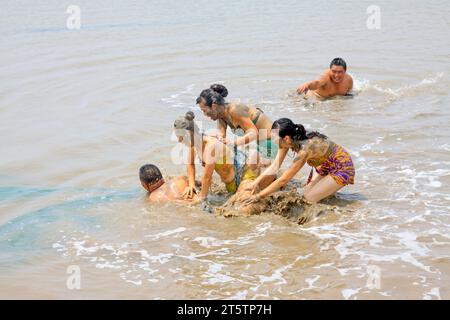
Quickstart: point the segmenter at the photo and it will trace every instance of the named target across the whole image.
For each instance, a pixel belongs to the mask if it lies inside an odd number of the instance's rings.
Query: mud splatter
[[[233,195],[222,205],[214,209],[216,214],[225,217],[244,217],[256,214],[273,214],[282,216],[289,220],[301,225],[307,223],[328,212],[334,212],[339,210],[338,206],[320,203],[312,204],[303,199],[302,194],[298,192],[301,183],[293,181],[283,190],[277,192],[258,203],[246,206],[243,206],[242,202],[250,196],[250,191],[244,190]]]

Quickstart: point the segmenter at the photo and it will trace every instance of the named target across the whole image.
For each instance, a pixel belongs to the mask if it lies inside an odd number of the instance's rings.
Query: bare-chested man
[[[330,69],[317,79],[303,84],[296,90],[300,94],[304,93],[310,96],[314,96],[320,99],[330,98],[336,96],[344,96],[349,94],[353,87],[353,80],[351,76],[346,73],[347,66],[345,61],[341,58],[334,58],[330,64]]]
[[[146,164],[140,168],[139,175],[142,186],[149,192],[148,199],[153,202],[166,202],[170,201],[179,202],[191,202],[196,200],[197,195],[189,189],[189,178],[185,176],[181,176],[173,178],[167,181],[164,180],[158,167],[152,164]],[[194,179],[193,183],[198,184]]]

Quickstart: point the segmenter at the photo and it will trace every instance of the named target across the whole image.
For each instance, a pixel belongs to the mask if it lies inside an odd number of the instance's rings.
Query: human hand
[[[186,187],[182,195],[183,199],[191,199],[193,198],[196,193],[197,195],[197,191],[195,187],[196,186],[189,186],[187,187]]]
[[[251,195],[256,195],[258,193],[259,189],[259,184],[256,181],[252,182],[252,183],[248,185],[248,189],[251,190]]]
[[[302,94],[307,92],[309,90],[308,88],[308,84],[306,83],[298,87],[297,92],[298,94]]]
[[[251,196],[242,203],[242,206],[246,206],[256,203],[260,202],[261,198],[259,195],[253,195]]]
[[[194,195],[190,202],[192,205],[196,205],[202,203],[202,202],[206,202],[206,197],[202,197],[201,195]]]

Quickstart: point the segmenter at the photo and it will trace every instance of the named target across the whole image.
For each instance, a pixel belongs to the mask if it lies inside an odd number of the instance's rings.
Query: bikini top
[[[239,136],[243,136],[245,134],[244,130],[239,126],[236,126],[227,120],[226,119],[222,119],[230,128],[235,135]],[[258,111],[258,112],[256,116],[252,121],[252,123],[256,126],[257,121],[258,122],[260,115],[264,113],[260,108],[256,107],[256,108]]]

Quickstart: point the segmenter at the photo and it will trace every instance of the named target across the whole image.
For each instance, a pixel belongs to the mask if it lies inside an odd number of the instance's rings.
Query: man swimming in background
[[[351,95],[350,92],[353,87],[353,80],[351,76],[346,73],[347,68],[346,63],[342,58],[336,58],[331,61],[329,70],[325,71],[325,73],[317,79],[303,84],[296,90],[300,94],[305,94],[308,96],[315,96],[316,98],[323,99],[330,98],[336,96],[342,96]]]
[[[140,168],[139,173],[141,184],[149,193],[148,199],[153,202],[166,202],[170,201],[181,202],[186,202],[195,201],[197,197],[195,193],[190,192],[188,177],[184,176],[181,176],[165,181],[158,167],[152,164],[146,164]]]

